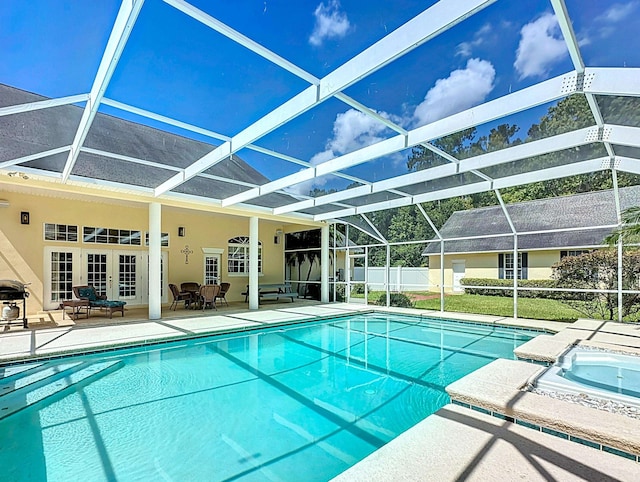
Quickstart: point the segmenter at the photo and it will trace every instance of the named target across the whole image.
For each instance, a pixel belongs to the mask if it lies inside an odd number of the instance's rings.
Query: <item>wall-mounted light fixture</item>
[[[280,244],[282,235],[283,235],[283,230],[281,229],[277,229],[274,236],[274,244]]]
[[[178,236],[180,237],[184,237],[186,233],[185,227],[180,226],[179,228],[178,226]]]
[[[21,212],[20,221],[21,219],[21,224],[26,225],[28,225],[30,222],[30,216],[29,212]]]

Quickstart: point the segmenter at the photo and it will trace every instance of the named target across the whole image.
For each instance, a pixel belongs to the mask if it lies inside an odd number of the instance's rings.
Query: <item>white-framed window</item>
[[[44,241],[55,241],[78,242],[78,225],[65,225],[61,224],[45,223],[44,226]]]
[[[245,276],[249,274],[249,237],[245,236],[239,236],[233,238],[228,241],[228,273],[230,276],[239,275]],[[262,274],[262,243],[258,241],[258,272]]]
[[[169,245],[169,233],[163,233],[165,232],[161,233],[161,247],[168,247]],[[149,246],[149,232],[145,232],[145,246]]]
[[[514,262],[514,256],[512,252],[498,255],[499,279],[514,279],[515,275],[519,279],[528,279],[528,253],[524,252],[522,253],[518,253],[518,263],[516,268]]]
[[[587,254],[591,252],[590,250],[562,250],[561,253],[560,258],[563,259],[564,257],[571,256],[579,256],[585,254]]]
[[[219,248],[202,248],[204,256],[203,277],[203,284],[221,284],[221,256],[224,250]]]
[[[136,230],[123,230],[112,228],[95,227],[85,226],[83,229],[83,240],[85,243],[108,244],[128,245],[141,246],[141,232]]]

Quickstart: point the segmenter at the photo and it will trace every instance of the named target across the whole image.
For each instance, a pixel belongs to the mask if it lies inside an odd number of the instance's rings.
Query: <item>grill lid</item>
[[[16,280],[0,280],[0,300],[7,300],[23,298],[27,297],[29,294],[26,290],[26,284]]]

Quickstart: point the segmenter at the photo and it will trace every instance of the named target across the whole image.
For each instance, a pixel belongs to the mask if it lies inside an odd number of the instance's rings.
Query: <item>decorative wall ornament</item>
[[[190,249],[188,243],[180,252],[185,255],[185,264],[189,264],[189,256],[191,253],[192,255],[194,251]]]

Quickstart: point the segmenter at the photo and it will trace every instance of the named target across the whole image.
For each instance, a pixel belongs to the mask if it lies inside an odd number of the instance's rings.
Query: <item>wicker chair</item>
[[[191,292],[184,291],[180,291],[175,284],[169,284],[169,287],[173,296],[173,301],[170,307],[170,309],[176,310],[177,306],[180,301],[184,301],[185,308],[187,308],[193,300],[193,297]]]
[[[228,306],[228,303],[226,299],[226,294],[228,291],[230,287],[230,283],[226,282],[224,282],[220,284],[220,291],[218,295],[217,294],[216,299],[220,299],[224,301],[225,305]]]
[[[215,303],[215,299],[220,293],[220,285],[204,285],[200,287],[200,301],[203,310],[209,305],[217,310]]]

